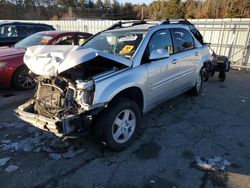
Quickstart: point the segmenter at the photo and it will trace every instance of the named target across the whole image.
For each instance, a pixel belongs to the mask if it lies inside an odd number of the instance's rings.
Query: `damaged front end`
[[[55,134],[60,136],[65,135],[77,130],[81,130],[83,127],[83,123],[86,118],[83,114],[90,111],[92,109],[92,105],[94,93],[94,83],[92,80],[86,81],[77,80],[75,84],[68,80],[62,77],[50,78],[46,78],[38,77],[38,83],[37,90],[34,97],[16,109],[16,113],[21,119],[30,123],[43,130],[55,133]]]
[[[94,100],[95,92],[95,77],[106,77],[119,70],[129,66],[128,65],[116,62],[115,57],[111,58],[106,54],[102,54],[92,49],[83,49],[77,52],[73,49],[67,49],[68,52],[52,53],[50,52],[52,47],[39,49],[39,47],[28,49],[28,56],[24,56],[25,63],[31,71],[36,75],[37,87],[34,97],[22,105],[19,106],[15,111],[18,117],[23,120],[30,123],[40,129],[51,132],[59,136],[66,135],[75,131],[84,129],[84,124],[88,118],[97,113],[106,106],[105,102],[100,104]],[[36,63],[41,63],[37,68]],[[59,53],[60,58],[56,57]],[[42,67],[41,64],[45,64]]]

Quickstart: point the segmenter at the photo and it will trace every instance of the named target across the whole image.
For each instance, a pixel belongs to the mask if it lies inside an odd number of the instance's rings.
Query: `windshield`
[[[31,46],[38,45],[47,45],[52,38],[52,37],[45,33],[37,33],[35,34],[34,34],[20,41],[14,45],[14,48],[25,48],[25,49]]]
[[[131,31],[112,31],[100,33],[100,34],[94,37],[88,41],[84,44],[83,45],[84,48],[91,48],[110,53],[122,56],[126,58],[131,58],[137,49],[142,40],[145,35],[146,31],[133,31],[129,30]]]

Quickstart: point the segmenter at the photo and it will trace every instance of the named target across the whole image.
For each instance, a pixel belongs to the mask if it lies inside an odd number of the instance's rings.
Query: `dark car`
[[[0,22],[0,46],[10,46],[21,40],[26,37],[33,34],[38,32],[43,31],[55,30],[53,27],[53,26],[45,24],[39,23],[34,23],[16,22]]]
[[[28,71],[27,67],[23,64],[23,57],[25,52],[28,47],[36,45],[81,45],[87,39],[92,36],[92,34],[83,32],[78,32],[56,31],[42,31],[44,32],[39,32],[32,35],[22,40],[15,44],[12,48],[4,47],[0,48],[0,87],[8,87],[13,86],[18,89],[24,90],[31,89],[35,86],[35,82],[28,75]]]

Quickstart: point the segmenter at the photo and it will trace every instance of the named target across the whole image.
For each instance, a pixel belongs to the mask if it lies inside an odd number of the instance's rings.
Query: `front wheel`
[[[109,105],[101,115],[101,116],[97,122],[96,129],[102,129],[102,141],[105,142],[109,149],[113,151],[121,151],[129,147],[135,138],[141,124],[141,113],[139,108],[137,104],[129,99],[124,98],[116,101]]]

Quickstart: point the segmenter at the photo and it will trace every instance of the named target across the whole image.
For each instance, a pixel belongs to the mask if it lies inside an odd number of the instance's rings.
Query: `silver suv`
[[[198,30],[190,22],[183,20],[172,22],[166,20],[156,24],[143,21],[135,22],[118,23],[92,37],[80,47],[58,46],[37,46],[28,48],[24,58],[25,63],[34,75],[38,83],[34,97],[16,109],[16,114],[22,119],[41,129],[52,132],[60,136],[65,136],[83,130],[88,126],[94,127],[97,138],[106,144],[112,151],[119,151],[128,147],[142,127],[141,119],[142,115],[160,103],[172,97],[187,91],[195,95],[199,94],[202,86],[201,71],[204,62],[209,61],[210,55],[207,46],[203,44],[203,40]],[[90,119],[92,124],[87,123]]]

